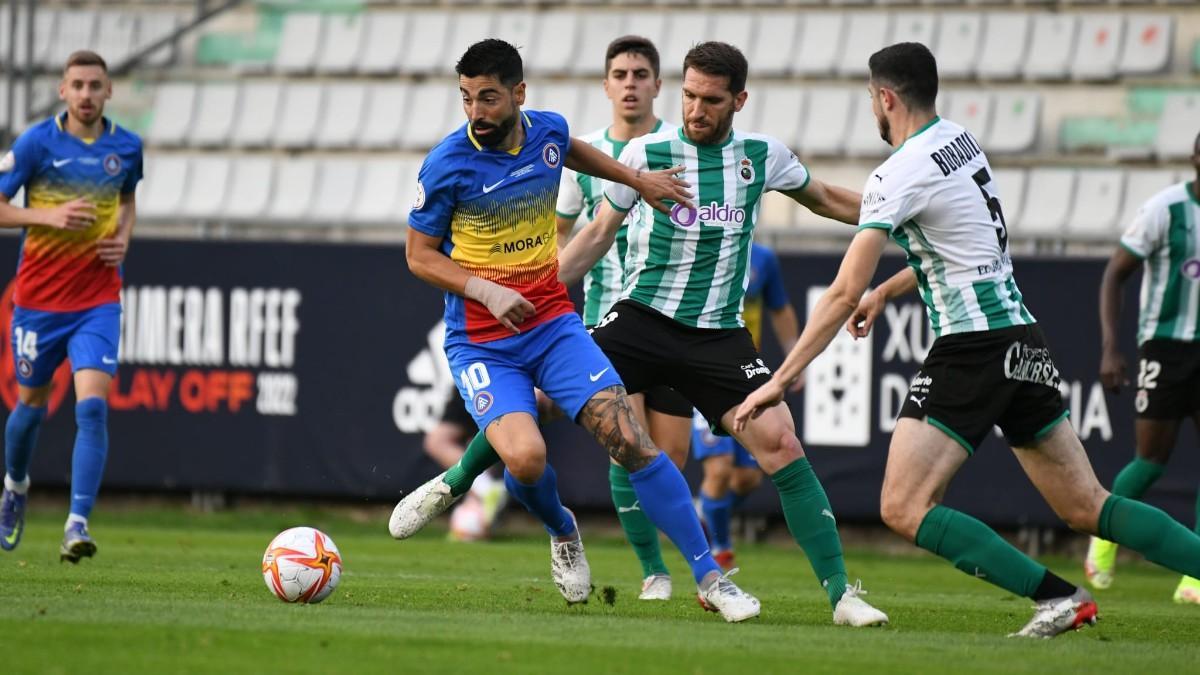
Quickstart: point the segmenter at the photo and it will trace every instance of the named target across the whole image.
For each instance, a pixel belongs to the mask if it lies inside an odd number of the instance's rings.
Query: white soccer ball
[[[267,548],[262,561],[262,572],[267,587],[280,599],[286,602],[317,603],[327,598],[336,588],[342,572],[342,560],[337,547],[329,536],[318,530],[308,527],[295,527],[283,531],[274,538]]]

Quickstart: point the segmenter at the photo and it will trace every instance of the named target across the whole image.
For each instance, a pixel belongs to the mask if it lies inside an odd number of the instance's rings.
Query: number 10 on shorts
[[[490,385],[490,377],[484,364],[480,362],[475,362],[459,373],[459,377],[463,387],[467,392],[468,398],[473,399],[478,391],[484,389]]]

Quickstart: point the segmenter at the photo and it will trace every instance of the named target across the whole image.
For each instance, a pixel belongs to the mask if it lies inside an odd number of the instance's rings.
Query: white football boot
[[[659,600],[663,601],[670,600],[672,593],[672,584],[670,575],[660,574],[654,574],[644,579],[641,592],[638,596],[640,600]]]
[[[1096,625],[1098,609],[1091,593],[1080,587],[1073,595],[1046,600],[1036,604],[1034,617],[1019,631],[1008,637],[1027,637],[1049,639],[1067,631],[1078,630],[1087,625]]]
[[[415,534],[425,527],[430,521],[445,511],[461,497],[454,497],[449,486],[444,481],[444,471],[404,497],[395,507],[389,521],[389,531],[395,539],[405,539]]]
[[[735,568],[719,575],[706,587],[698,588],[697,600],[706,611],[719,612],[727,622],[739,622],[758,616],[761,610],[760,602],[753,596],[743,591],[728,578],[739,571]]]
[[[860,597],[868,593],[862,589],[861,579],[853,586],[848,586],[833,611],[833,620],[836,625],[845,625],[860,627],[885,625],[889,622],[887,615],[869,604]]]
[[[592,589],[589,565],[585,555],[581,535],[573,514],[568,510],[576,526],[575,538],[565,541],[556,541],[554,537],[551,538],[551,572],[554,583],[569,604],[586,602]]]

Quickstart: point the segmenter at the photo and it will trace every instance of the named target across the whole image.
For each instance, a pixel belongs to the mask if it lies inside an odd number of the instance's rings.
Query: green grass
[[[865,579],[871,601],[891,614],[892,626],[880,630],[832,627],[829,607],[802,555],[792,546],[747,546],[739,549],[740,584],[763,599],[763,616],[746,624],[730,625],[698,608],[686,582],[686,567],[676,555],[668,560],[676,573],[676,598],[668,603],[637,602],[638,570],[630,552],[617,540],[593,537],[587,541],[595,586],[616,588],[615,603],[606,605],[597,594],[587,606],[566,607],[548,578],[548,548],[543,538],[522,538],[476,545],[449,544],[436,531],[401,544],[388,539],[384,522],[364,523],[322,511],[276,513],[237,511],[204,516],[159,508],[121,513],[102,512],[92,528],[101,546],[98,556],[77,566],[58,563],[61,514],[36,511],[18,551],[0,554],[0,647],[4,673],[344,672],[349,673],[713,673],[1084,672],[1191,672],[1199,655],[1200,608],[1170,603],[1177,576],[1145,564],[1124,564],[1113,589],[1100,596],[1102,623],[1096,628],[1042,643],[1004,638],[1031,616],[1030,603],[966,576],[929,555],[887,556],[860,550],[848,553],[851,576]],[[320,527],[336,539],[347,565],[340,588],[321,606],[282,604],[269,593],[258,572],[262,551],[276,531],[301,522]],[[1076,560],[1053,559],[1055,570],[1073,580],[1082,577]]]

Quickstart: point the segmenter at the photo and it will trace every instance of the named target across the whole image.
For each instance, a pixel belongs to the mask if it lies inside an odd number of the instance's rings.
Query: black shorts
[[[636,302],[623,300],[613,306],[602,323],[593,330],[593,337],[617,370],[630,393],[645,392],[658,385],[667,385],[695,406],[714,429],[720,429],[720,419],[729,410],[741,404],[747,395],[769,380],[772,371],[764,364],[747,329],[706,329],[689,327]]]
[[[899,416],[924,420],[945,432],[972,454],[995,425],[999,426],[1012,446],[1029,446],[1052,429],[1069,414],[1059,387],[1060,379],[1040,327],[1034,324],[994,330],[955,334],[936,339],[920,370],[914,378]]]
[[[690,401],[674,390],[664,385],[649,387],[643,392],[645,406],[649,409],[667,415],[686,418],[690,420],[693,416],[693,407]],[[594,334],[594,326],[587,326],[588,334]]]
[[[462,397],[456,388],[451,388],[446,402],[444,406],[441,422],[463,427],[472,437],[478,429],[476,422],[467,409]]]
[[[1200,343],[1160,339],[1146,341],[1140,346],[1135,407],[1138,419],[1175,420],[1189,417],[1200,411]]]

